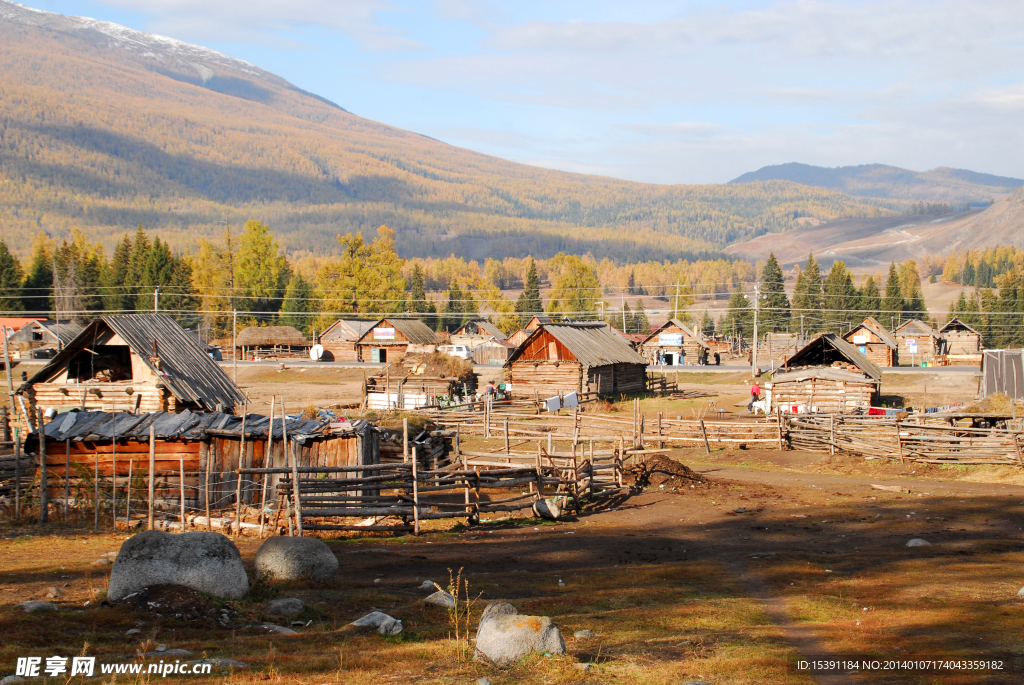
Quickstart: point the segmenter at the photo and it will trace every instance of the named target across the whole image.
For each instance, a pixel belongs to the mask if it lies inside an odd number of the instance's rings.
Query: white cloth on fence
[[[579,404],[579,398],[577,392],[573,392],[566,395],[563,399],[563,407],[570,409],[575,409]]]
[[[554,412],[558,411],[561,407],[561,399],[557,396],[553,396],[555,397],[548,398],[544,400],[546,411],[550,412]]]

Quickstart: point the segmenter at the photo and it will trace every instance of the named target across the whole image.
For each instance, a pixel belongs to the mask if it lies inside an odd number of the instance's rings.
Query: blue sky
[[[287,0],[34,0],[24,3],[42,10],[93,17],[211,47],[265,68],[362,116],[496,156],[541,166],[660,183],[717,183],[765,165],[794,161],[831,166],[879,162],[919,170],[945,165],[1024,178],[1024,12],[1019,0],[893,0],[881,1],[805,0],[713,2],[489,2],[473,0]]]

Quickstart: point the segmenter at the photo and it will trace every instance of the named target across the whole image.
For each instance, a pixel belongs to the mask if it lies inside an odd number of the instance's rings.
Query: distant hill
[[[811,186],[839,190],[855,196],[895,199],[931,203],[944,203],[959,205],[969,202],[977,204],[995,200],[1024,185],[1024,180],[945,167],[919,172],[878,164],[829,168],[796,163],[767,166],[734,179],[731,184],[784,180]]]
[[[854,198],[838,191],[776,180],[734,185],[670,186],[638,183],[550,170],[509,162],[361,118],[266,71],[205,48],[95,20],[57,15],[0,0],[0,230],[11,247],[24,256],[38,230],[58,237],[78,226],[110,248],[120,234],[140,224],[157,230],[177,248],[187,248],[251,217],[266,221],[293,255],[336,251],[336,234],[362,230],[367,234],[384,222],[396,230],[399,251],[408,256],[549,256],[560,251],[591,254],[620,261],[716,255],[722,246],[768,232],[793,230],[806,220],[889,214],[906,208],[904,201]]]
[[[809,252],[813,252],[817,261],[826,269],[836,260],[843,260],[848,266],[878,268],[897,262],[927,254],[943,255],[958,251],[1009,245],[1024,248],[1024,186],[999,199],[985,210],[949,214],[942,216],[908,216],[840,219],[817,226],[778,234],[768,234],[729,246],[725,252],[731,256],[752,260],[763,259],[773,252],[784,266],[804,262]]]

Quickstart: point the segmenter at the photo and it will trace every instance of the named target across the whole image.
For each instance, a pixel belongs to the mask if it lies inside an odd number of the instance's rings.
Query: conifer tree
[[[312,285],[302,277],[300,273],[294,271],[285,290],[280,311],[281,325],[291,326],[301,331],[305,334],[309,334],[313,321],[312,317],[307,313],[315,311]]]
[[[714,320],[706,309],[705,309],[702,315],[700,323],[700,330],[705,337],[713,337],[716,332],[716,328]]]
[[[132,254],[132,239],[126,233],[116,246],[111,260],[106,271],[106,277],[104,281],[104,309],[111,311],[134,309],[134,295],[130,293],[127,285]]]
[[[883,320],[880,322],[892,330],[897,325],[899,314],[904,308],[904,302],[898,272],[894,262],[892,262],[890,268],[885,290],[885,294],[882,300],[880,314]]]
[[[21,288],[23,279],[23,271],[19,260],[9,251],[5,242],[0,238],[0,310],[17,311],[24,311]]]
[[[873,277],[869,275],[866,279],[859,293],[858,302],[858,308],[864,317],[872,317],[878,319],[881,306],[881,295],[878,287]]]
[[[636,300],[632,318],[631,333],[648,335],[651,331],[649,320],[641,300]]]
[[[790,303],[785,291],[784,278],[779,263],[772,252],[762,272],[762,292],[763,298],[759,315],[759,332],[788,331],[790,322]]]
[[[752,303],[745,293],[736,290],[730,297],[727,316],[719,322],[719,331],[726,335],[742,336],[748,338],[752,336],[752,327],[753,318]]]
[[[858,308],[859,300],[857,291],[853,284],[853,277],[843,261],[837,260],[833,264],[823,283],[823,294],[824,310],[833,317],[844,321],[854,319]]]
[[[515,311],[520,314],[520,319],[521,325],[526,325],[532,316],[543,311],[543,307],[540,295],[540,284],[535,262],[531,257],[529,261],[529,265],[525,281],[525,286],[516,303],[515,307]]]
[[[809,254],[806,267],[798,276],[793,299],[794,319],[793,324],[796,325],[796,318],[803,317],[805,331],[814,332],[820,329],[823,324],[823,311],[822,284],[820,270],[812,254]]]
[[[44,234],[40,233],[37,237],[34,245],[32,259],[22,287],[23,289],[25,310],[31,312],[45,313],[53,311],[53,270],[52,252],[49,240]]]

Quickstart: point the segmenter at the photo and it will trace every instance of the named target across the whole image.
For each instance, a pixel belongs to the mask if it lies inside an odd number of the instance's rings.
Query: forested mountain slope
[[[812,186],[838,190],[857,196],[898,199],[929,203],[946,203],[956,205],[967,203],[985,203],[1002,197],[1024,184],[1024,180],[941,166],[923,173],[891,166],[875,164],[829,168],[796,163],[788,163],[764,167],[756,171],[746,173],[730,182],[731,184],[785,180]]]
[[[190,248],[201,238],[254,218],[267,222],[292,254],[334,252],[337,234],[389,225],[397,231],[397,247],[403,255],[546,256],[562,251],[608,256],[617,261],[672,258],[710,253],[731,242],[799,226],[799,217],[831,218],[882,214],[906,206],[900,202],[856,199],[836,191],[777,181],[727,185],[663,186],[561,172],[504,161],[358,117],[263,70],[207,49],[97,21],[42,12],[0,0],[0,227],[10,247],[24,256],[38,230],[57,237],[78,226],[111,249],[116,237],[140,224],[157,229],[177,248]]]

